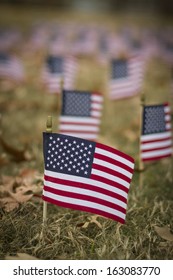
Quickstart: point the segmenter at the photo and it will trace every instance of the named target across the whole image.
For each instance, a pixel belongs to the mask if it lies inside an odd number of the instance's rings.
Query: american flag
[[[50,93],[60,93],[61,89],[61,82],[63,78],[63,84],[65,89],[70,89],[74,88],[74,85],[77,71],[78,67],[78,63],[76,58],[72,56],[65,56],[67,57],[59,56],[55,56],[51,55],[47,58],[45,66],[42,73],[42,80],[46,87]]]
[[[19,59],[16,56],[10,55],[6,53],[0,53],[0,77],[3,78],[12,80],[17,81],[22,81],[24,78],[24,70],[23,65]]]
[[[129,97],[134,95],[140,92],[142,86],[144,73],[144,60],[139,56],[133,56],[128,59],[113,59],[111,62],[111,76],[109,82],[109,86],[110,98],[113,99],[119,99]]]
[[[43,200],[63,207],[97,214],[114,220],[123,223],[125,222],[127,202],[127,198],[134,167],[134,160],[129,156],[111,147],[98,143],[70,136],[54,133],[43,133],[44,159],[45,168],[44,175],[44,179]]]
[[[90,140],[96,140],[98,136],[99,132],[99,127],[101,116],[103,98],[101,94],[95,92],[79,91],[73,90],[69,91],[64,89],[62,97],[62,107],[60,119],[59,132],[63,134],[67,134],[73,136]]]
[[[158,160],[162,158],[171,156],[172,154],[172,145],[171,124],[171,120],[170,107],[168,103],[164,103],[166,104],[148,106],[144,106],[143,113],[143,120],[141,140],[141,157],[143,161],[145,161]]]

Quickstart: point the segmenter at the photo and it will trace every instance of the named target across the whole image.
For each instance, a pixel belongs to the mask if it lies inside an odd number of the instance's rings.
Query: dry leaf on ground
[[[99,228],[102,228],[102,226],[100,222],[98,222],[97,217],[99,217],[99,215],[94,215],[90,217],[90,221],[88,221],[84,223],[80,223],[77,225],[78,227],[87,228],[91,223],[95,223]]]
[[[170,227],[169,229],[168,225],[167,225],[163,227],[154,226],[155,230],[159,236],[168,241],[173,241],[173,235],[170,231]]]
[[[15,177],[9,176],[2,176],[1,178],[0,191],[0,207],[4,209],[5,211],[9,212],[19,207],[19,204],[23,203],[31,199],[34,195],[40,196],[43,188],[42,179],[36,170],[28,169],[26,169],[21,171],[20,176]]]

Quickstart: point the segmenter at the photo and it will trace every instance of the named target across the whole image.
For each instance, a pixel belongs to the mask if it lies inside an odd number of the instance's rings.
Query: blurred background
[[[125,11],[127,10],[147,12],[153,12],[153,11],[157,13],[169,15],[172,15],[173,11],[173,1],[169,0],[128,0],[124,1],[118,0],[106,0],[108,1],[100,0],[64,0],[48,0],[50,1],[44,0],[1,0],[1,4],[16,5],[23,5],[28,6],[26,5],[43,6],[55,6],[59,8],[67,9],[71,10],[98,11],[106,11],[110,12],[117,11]]]

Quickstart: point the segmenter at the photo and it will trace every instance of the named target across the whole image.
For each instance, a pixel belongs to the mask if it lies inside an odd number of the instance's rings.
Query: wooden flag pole
[[[48,116],[47,118],[46,127],[46,132],[48,133],[52,133],[52,116]],[[45,200],[43,203],[43,226],[47,225],[46,224],[47,218],[47,203]]]
[[[140,135],[139,138],[141,138],[142,130],[142,117],[143,107],[145,104],[145,95],[143,94],[141,94],[140,99],[140,116],[139,118],[140,122],[140,126],[139,131]],[[140,140],[139,142],[139,171],[142,171],[144,168],[143,162],[141,158],[140,145]]]
[[[142,117],[143,107],[145,104],[145,95],[143,94],[141,94],[140,99],[140,114],[139,118],[140,122],[139,129],[139,187],[142,188],[143,182],[143,174],[142,174],[144,169],[144,165],[141,157],[141,142],[142,126]]]
[[[63,92],[64,85],[64,81],[63,76],[60,83],[60,109],[62,105],[62,103],[61,105]]]
[[[60,84],[60,94],[62,94],[64,85],[64,79],[62,77]]]
[[[59,93],[61,94],[58,94],[58,114],[60,114],[62,105],[62,100],[63,92],[64,84],[64,80],[62,76],[60,83],[60,92]],[[59,127],[59,124],[58,125]]]

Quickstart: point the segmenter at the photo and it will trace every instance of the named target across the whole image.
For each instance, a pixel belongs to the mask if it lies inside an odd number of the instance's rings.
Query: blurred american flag
[[[64,89],[62,99],[62,110],[60,118],[59,131],[60,133],[82,138],[90,140],[96,140],[98,136],[99,132],[99,128],[101,117],[103,98],[101,94],[95,92],[79,91],[73,90],[69,91],[65,90]]]
[[[70,89],[74,88],[75,80],[78,68],[78,64],[77,59],[73,56],[64,56],[66,57],[60,56],[56,56],[50,55],[49,57],[48,55],[46,62],[42,71],[42,75],[41,78],[47,89],[49,93],[60,93],[61,89],[61,83],[63,79],[63,85],[65,89]]]
[[[124,59],[119,58],[117,59],[112,59],[111,62],[110,67],[111,67],[110,71],[111,76],[109,82],[109,90],[110,98],[113,99],[119,99],[129,97],[139,93],[142,87],[144,76],[144,61],[142,57],[140,56],[131,56],[130,58]]]
[[[160,159],[166,157],[168,157],[172,155],[172,143],[171,120],[171,112],[170,107],[168,103],[164,103],[166,104],[148,106],[144,106],[143,113],[143,120],[141,140],[141,157],[143,161],[159,160]]]

